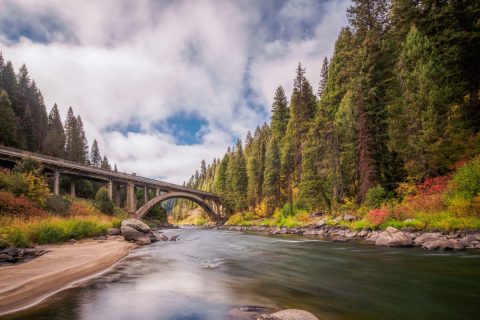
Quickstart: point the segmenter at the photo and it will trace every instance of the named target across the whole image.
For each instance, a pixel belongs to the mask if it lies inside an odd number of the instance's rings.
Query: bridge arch
[[[150,200],[135,212],[135,218],[140,219],[147,214],[150,209],[155,205],[166,200],[176,198],[181,198],[190,200],[196,203],[202,207],[213,220],[217,222],[219,221],[219,217],[212,207],[208,202],[208,201],[196,195],[188,193],[182,192],[167,192]]]

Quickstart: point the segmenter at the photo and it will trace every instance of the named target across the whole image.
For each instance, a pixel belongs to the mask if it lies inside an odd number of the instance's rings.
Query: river
[[[168,235],[179,234],[180,240],[176,242],[160,242],[137,249],[107,272],[78,287],[66,290],[39,306],[3,319],[49,319],[113,319],[118,320],[169,319],[197,320],[236,319],[242,306],[260,306],[274,309],[297,308],[307,310],[324,319],[478,319],[480,312],[480,251],[448,252],[428,252],[418,248],[384,248],[352,242],[344,243],[330,242],[294,236],[272,236],[213,230],[181,229],[164,231]]]

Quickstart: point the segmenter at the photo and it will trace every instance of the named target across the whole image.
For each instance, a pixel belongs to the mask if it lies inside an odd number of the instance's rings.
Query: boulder
[[[460,240],[460,243],[464,246],[468,248],[475,248],[476,245],[480,244],[480,241],[474,236],[472,235],[468,235],[466,236]]]
[[[178,236],[176,235],[173,236],[168,240],[173,241],[177,241],[178,240]]]
[[[327,224],[326,220],[323,220],[323,219],[315,223],[315,228],[321,228]]]
[[[428,250],[462,250],[465,248],[463,244],[462,245],[460,241],[454,240],[433,240],[431,241],[423,242],[422,247]]]
[[[94,236],[93,240],[97,240],[104,241],[109,239],[106,237],[107,236],[101,235],[99,236],[95,237]]]
[[[343,216],[343,220],[348,222],[355,221],[356,219],[356,217],[352,215],[348,214],[347,214]]]
[[[121,228],[128,227],[132,228],[140,232],[145,233],[145,234],[150,232],[151,230],[149,226],[143,222],[137,219],[126,219],[128,220],[123,220],[121,224]],[[122,232],[123,234],[123,229]]]
[[[367,236],[368,236],[369,233],[368,230],[361,230],[357,235],[358,237],[362,237],[363,238]]]
[[[425,233],[415,238],[414,243],[415,245],[420,246],[424,243],[427,242],[436,240],[440,240],[442,236],[442,234],[437,232],[438,233]]]
[[[272,314],[269,316],[275,317],[272,319],[289,320],[319,320],[318,318],[311,313],[303,310],[293,309],[286,309],[288,310],[283,310]]]
[[[347,242],[349,240],[346,236],[342,235],[337,235],[333,236],[331,240],[334,242]]]
[[[128,226],[122,226],[121,228],[121,232],[126,241],[134,241],[139,238],[145,235],[146,234]]]
[[[151,244],[150,236],[148,235],[143,235],[139,237],[134,240],[137,243],[141,245],[147,245]]]
[[[400,247],[408,247],[413,245],[413,242],[410,236],[403,232],[395,228],[391,227],[387,227],[387,229],[383,232],[381,232],[375,242],[375,244],[379,246]]]
[[[149,236],[151,243],[158,242],[159,240],[157,236],[158,235],[153,234],[155,233],[150,233]]]
[[[14,262],[16,259],[12,256],[8,254],[2,253],[0,255],[0,263],[5,262]]]
[[[109,228],[107,232],[108,235],[120,235],[121,233],[120,229],[118,228]]]

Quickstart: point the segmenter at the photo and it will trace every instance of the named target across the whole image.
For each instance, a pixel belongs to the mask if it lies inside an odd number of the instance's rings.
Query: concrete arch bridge
[[[110,197],[119,207],[121,203],[120,198],[120,191],[123,187],[126,196],[125,203],[125,209],[130,215],[141,219],[155,204],[169,199],[180,198],[191,200],[201,206],[213,220],[218,222],[224,214],[224,210],[219,196],[213,193],[203,191],[140,176],[103,169],[66,160],[12,148],[0,146],[0,161],[14,164],[18,161],[28,158],[35,160],[41,163],[45,169],[45,172],[51,181],[54,193],[58,195],[60,192],[60,182],[61,176],[68,176],[74,179],[70,179],[70,196],[75,196],[75,178],[77,178],[104,183],[108,191]],[[144,198],[143,205],[139,209],[137,205],[136,193],[137,188],[144,188]],[[156,195],[150,198],[149,193]],[[148,192],[152,190],[156,192]]]

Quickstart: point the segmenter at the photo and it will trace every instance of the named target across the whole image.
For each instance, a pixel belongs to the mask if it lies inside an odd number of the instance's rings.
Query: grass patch
[[[106,235],[107,229],[119,225],[119,220],[104,216],[92,216],[90,217],[73,217],[67,218],[55,217],[51,217],[32,219],[27,220],[15,218],[2,218],[0,221],[0,236],[9,246],[18,247],[25,247],[34,244],[49,244],[67,241],[70,239],[79,239],[101,235]]]

